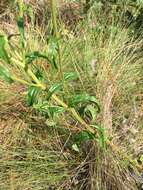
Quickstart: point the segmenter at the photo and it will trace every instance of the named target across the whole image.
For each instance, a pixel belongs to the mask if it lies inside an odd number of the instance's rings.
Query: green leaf
[[[5,62],[9,64],[10,64],[10,59],[8,55],[6,50],[5,49],[5,48],[7,41],[5,37],[6,36],[0,35],[0,59],[1,59]]]
[[[49,63],[50,61],[46,55],[44,55],[37,51],[34,51],[25,55],[26,61],[25,70],[29,69],[28,68],[28,64],[30,64],[35,60],[39,58],[41,58],[46,59]]]
[[[25,57],[26,59],[26,63],[29,64],[33,62],[35,60],[39,58],[41,58],[45,59],[49,61],[48,57],[45,55],[44,55],[37,51],[33,51],[35,52],[32,52],[28,54],[27,53]]]
[[[97,99],[93,96],[91,96],[87,94],[78,94],[80,95],[75,95],[69,99],[69,105],[70,107],[74,107],[78,105],[76,104],[82,103],[86,103],[90,102],[96,104],[96,105],[98,108],[99,111],[100,109]]]
[[[97,111],[98,113],[98,108],[92,105],[87,105],[84,110],[84,114],[91,118],[91,121],[92,123],[96,121]]]
[[[5,81],[9,83],[10,83],[14,82],[12,78],[11,79],[11,75],[7,69],[0,65],[0,78]]]
[[[43,80],[43,74],[42,70],[36,67],[35,69],[36,69],[34,73],[37,78],[41,80],[42,78]]]
[[[53,68],[58,69],[58,67],[56,61],[57,56],[58,52],[58,40],[60,40],[52,36],[49,36],[48,41],[48,52],[50,61],[53,67]]]
[[[77,152],[80,152],[79,148],[77,144],[73,144],[72,147],[73,150]]]
[[[51,99],[50,98],[54,93],[62,88],[62,83],[56,83],[52,85],[49,89],[47,95],[47,100]]]
[[[101,148],[105,149],[106,141],[105,133],[105,129],[103,127],[96,125],[90,125],[95,128],[97,129],[95,130],[97,130],[99,135],[98,140],[99,144]]]
[[[65,110],[63,107],[59,106],[49,106],[48,108],[51,115],[52,116],[54,116],[54,114],[59,114],[64,112]]]
[[[49,102],[47,101],[43,101],[45,102],[38,102],[38,103],[33,105],[34,108],[39,110],[40,111],[44,112],[48,114],[48,118],[49,117],[53,119],[53,117],[60,114],[64,112],[65,110],[63,107],[54,105],[49,105]]]
[[[89,133],[91,132],[86,131],[83,131],[79,132],[79,133],[75,135],[75,142],[80,143],[80,142],[90,140],[95,138],[94,134]]]
[[[56,61],[56,57],[54,56],[52,56],[52,58],[50,62],[52,63],[53,68],[58,69]]]
[[[20,38],[22,47],[24,48],[24,43],[25,39],[24,34],[24,18],[23,17],[19,17],[17,21],[17,25],[20,33]]]
[[[64,107],[53,105],[51,107],[51,104],[50,106],[48,101],[43,101],[45,102],[39,103],[34,105],[34,108],[38,109],[45,112],[50,112],[50,115],[54,116],[52,115],[62,113],[66,110],[63,108]]]
[[[77,73],[73,72],[67,72],[69,73],[64,73],[64,79],[65,81],[69,81],[77,79],[78,77]]]
[[[140,156],[140,160],[143,164],[143,155]]]
[[[55,55],[57,54],[58,47],[58,43],[59,39],[57,39],[57,38],[53,36],[49,36],[47,40],[48,44],[49,52],[50,54]]]
[[[29,87],[27,97],[28,105],[31,106],[33,105],[36,100],[37,94],[38,96],[39,88],[35,87]]]
[[[74,143],[75,141],[74,147],[72,145],[72,149],[73,147],[74,149],[75,147],[75,152],[77,148],[77,150],[79,150],[80,145],[81,147],[81,142],[84,142],[92,140],[96,137],[95,134],[93,134],[88,131],[84,130],[85,131],[81,131],[74,136]],[[80,151],[77,151],[78,152]]]

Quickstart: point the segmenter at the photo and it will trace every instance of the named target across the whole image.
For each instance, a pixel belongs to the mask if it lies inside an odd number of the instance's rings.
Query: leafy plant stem
[[[95,133],[94,129],[91,129],[93,128],[89,126],[80,116],[76,111],[74,108],[69,108],[68,105],[61,100],[55,95],[53,93],[52,98],[52,99],[62,106],[73,115],[74,118],[85,127],[85,129],[92,133]],[[39,80],[31,70],[29,67],[26,72],[27,72],[27,73],[33,80],[37,85],[37,86],[41,87],[42,90],[46,90],[46,86],[39,81]],[[15,80],[22,83],[22,84],[26,84],[27,82],[23,80],[19,79],[15,77]],[[18,64],[24,68],[24,64],[23,64],[19,61],[16,60],[17,65]]]
[[[85,122],[82,118],[76,111],[74,108],[71,108],[56,95],[54,93],[51,97],[53,101],[57,102],[56,103],[60,105],[68,111],[74,119],[80,123],[82,127],[81,130],[86,130],[91,133],[94,134],[98,132],[94,130],[90,125]],[[126,159],[128,159],[132,164],[132,161],[128,156],[123,154],[119,147],[114,144],[113,142],[108,139],[106,139],[105,142],[112,150],[113,151],[121,155]],[[35,75],[30,69],[28,69],[27,74],[34,80],[35,84],[32,84],[34,86],[40,87],[42,90],[46,90],[46,88],[45,84],[41,83],[37,77]],[[12,76],[11,78],[16,81],[22,84],[30,85],[32,85],[26,81],[18,78],[16,76]],[[136,167],[140,169],[141,167],[136,162]]]
[[[95,130],[90,127],[80,116],[76,111],[74,108],[69,108],[68,105],[61,100],[55,95],[53,93],[52,98],[54,100],[62,106],[71,113],[74,118],[81,124],[85,127],[85,129],[94,134],[95,132]]]
[[[42,90],[45,90],[46,89],[45,85],[41,83],[29,67],[26,71],[26,72],[37,85],[35,85],[41,87]],[[12,61],[19,66],[20,66],[24,69],[25,68],[25,64],[20,61],[13,58],[11,58]],[[20,82],[21,78],[20,80],[16,78],[15,79],[15,80]],[[25,84],[26,80],[25,83],[22,79],[21,83],[24,84]]]
[[[57,14],[56,5],[56,1],[54,0],[50,0],[51,12],[52,17],[53,31],[55,37],[59,36],[58,35],[57,26],[57,22],[56,18]]]
[[[42,90],[45,90],[46,88],[46,86],[40,82],[33,72],[32,73],[31,69],[28,68],[27,73],[34,81],[35,82],[36,82],[39,87],[41,87]]]
[[[53,34],[56,39],[60,38],[59,37],[59,35],[57,27],[57,10],[56,6],[57,8],[56,4],[56,0],[50,0],[51,12],[52,18],[53,30]],[[61,51],[59,41],[58,43],[58,51],[57,49],[58,53],[58,57],[59,65],[59,71],[60,77],[62,80],[63,76],[62,66],[61,59]]]
[[[74,108],[69,108],[69,106],[59,98],[58,97],[57,95],[53,94],[51,97],[53,100],[57,102],[57,103],[65,108],[65,110],[67,110],[84,128],[85,129],[92,133],[93,134],[97,133],[96,132],[93,128],[84,121],[76,111]],[[29,67],[27,70],[27,74],[31,77],[36,84],[35,85],[39,86],[42,90],[46,90],[46,88],[45,84],[41,83],[39,80],[31,70]],[[110,140],[106,140],[106,144],[110,146],[115,151],[119,152],[119,151],[118,147],[113,144]],[[15,79],[15,80],[22,83],[22,84],[26,84],[27,82],[23,80],[16,78]],[[24,64],[20,63],[20,61],[18,61],[16,62],[20,64],[18,65],[21,65],[24,69]]]
[[[92,133],[94,134],[95,133],[95,129],[94,131],[93,128],[90,127],[79,115],[74,108],[70,108],[70,110],[69,110],[77,121],[79,121],[86,129],[87,130]]]

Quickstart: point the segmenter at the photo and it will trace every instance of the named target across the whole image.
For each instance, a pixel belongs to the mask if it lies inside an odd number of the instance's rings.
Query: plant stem
[[[96,134],[96,132],[90,125],[86,123],[74,108],[72,108],[68,107],[68,105],[60,99],[57,95],[53,94],[51,98],[57,103],[63,107],[70,113],[73,118],[81,124],[81,130],[86,130],[92,133],[92,134]],[[43,90],[46,90],[46,85],[42,83],[41,82],[32,71],[29,67],[26,72],[28,72],[27,73],[35,83],[36,84],[32,84],[22,79],[17,78],[16,76],[12,76],[11,78],[16,81],[22,84],[31,85],[39,87]],[[138,163],[134,163],[133,160],[123,153],[118,146],[113,143],[113,142],[108,139],[106,139],[105,143],[111,148],[113,152],[117,153],[122,156],[124,157],[122,158],[129,160],[132,165],[134,164],[138,169],[142,170],[143,166],[141,164],[141,167]],[[11,58],[12,61],[16,64],[24,69],[25,67],[25,63],[24,65],[23,61],[16,60],[15,58]]]
[[[51,11],[52,19],[53,31],[53,35],[58,41],[59,39],[59,35],[57,27],[57,9],[56,0],[50,0]],[[57,42],[58,44],[58,51],[57,49],[58,53],[58,57],[59,69],[60,78],[63,79],[62,62],[61,64],[61,51],[59,41]]]
[[[76,111],[74,108],[69,108],[68,105],[61,100],[55,95],[53,94],[52,96],[53,100],[54,100],[59,104],[64,107],[67,111],[69,111],[76,120],[81,124],[82,124],[82,127],[83,125],[85,129],[94,134],[95,132],[95,130],[86,123],[80,116]]]
[[[56,19],[57,15],[56,2],[55,0],[50,0],[51,11],[52,19],[53,30],[53,34],[56,38],[58,36],[57,25],[57,19],[56,21],[57,17]]]
[[[96,132],[90,125],[88,125],[76,111],[74,108],[69,108],[67,104],[60,99],[54,94],[53,94],[51,98],[57,103],[65,108],[74,118],[75,119],[82,125],[82,128],[87,130],[93,134],[97,133]],[[113,151],[121,155],[123,155],[123,157],[127,159],[132,163],[132,160],[126,155],[125,155],[121,152],[119,147],[117,146],[111,141],[107,139],[105,143],[109,146],[111,147],[112,151]],[[35,86],[39,86],[43,91],[44,89],[45,91],[46,87],[43,83],[42,84],[39,80],[35,75],[29,68],[27,74],[34,80],[35,84],[36,82]],[[14,76],[12,76],[12,79],[21,83],[22,84],[30,85],[29,84],[31,83],[28,83],[28,82],[18,78]],[[141,169],[141,166],[140,165],[136,163],[136,167],[139,169]]]
[[[28,68],[27,73],[34,81],[35,82],[36,82],[39,87],[41,87],[42,90],[45,90],[46,88],[46,86],[40,82],[33,72]]]
[[[11,76],[11,77],[13,80],[25,85],[31,85],[31,83],[29,83],[26,81],[22,79],[18,78],[15,76]]]
[[[19,17],[21,17],[22,19],[23,15],[23,0],[18,0],[19,12]]]
[[[35,86],[38,86],[43,90],[47,89],[46,88],[46,86],[40,82],[38,78],[36,76],[32,71],[32,70],[28,68],[26,71],[26,72],[30,77],[37,85]],[[10,59],[16,64],[24,69],[25,68],[25,64],[22,62],[13,58]],[[14,80],[21,82],[22,84],[26,83],[24,84],[28,83],[27,84],[29,83],[21,79],[19,79],[15,77],[13,77],[13,81]]]
[[[63,106],[66,110],[70,112],[75,119],[84,126],[84,128],[92,133],[95,133],[94,129],[87,124],[80,116],[76,111],[74,108],[69,108],[67,104],[60,99],[54,94],[52,95],[52,99],[58,103],[59,105]],[[27,72],[27,73],[37,85],[38,86],[43,90],[46,90],[46,88],[45,84],[41,83],[37,77],[35,75],[29,67],[26,72]],[[21,79],[19,79],[15,77],[15,79],[13,76],[13,79],[17,81],[22,83],[23,84],[27,84],[27,82]],[[20,66],[22,66],[24,69],[24,65],[26,64],[22,64],[20,61],[13,59],[14,62]]]
[[[69,110],[77,121],[82,124],[85,128],[87,130],[93,134],[95,133],[95,130],[86,123],[80,116],[76,111],[74,108],[70,108]]]

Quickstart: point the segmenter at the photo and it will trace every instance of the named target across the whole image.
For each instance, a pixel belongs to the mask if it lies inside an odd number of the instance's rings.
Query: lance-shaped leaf
[[[50,62],[49,58],[45,55],[40,53],[41,52],[35,51],[33,52],[32,52],[28,54],[27,53],[25,57],[26,59],[26,63],[29,64],[33,62],[35,60],[39,58],[41,58],[45,59]]]
[[[1,79],[9,83],[10,83],[14,82],[12,78],[11,79],[11,75],[7,69],[0,65],[0,79]]]
[[[56,114],[60,114],[64,112],[65,110],[63,107],[59,106],[49,106],[48,108],[50,113],[52,117]]]
[[[38,93],[40,89],[36,87],[31,86],[30,88],[29,86],[27,97],[27,101],[29,106],[32,106],[36,100]]]
[[[105,149],[106,148],[105,145],[106,147],[106,142],[105,129],[103,127],[96,125],[92,125],[90,126],[96,128],[97,131],[99,135],[97,141],[98,141],[101,148]]]
[[[90,133],[91,132],[86,131],[82,131],[78,133],[77,133],[74,138],[74,139],[76,143],[81,143],[79,142],[90,140],[95,138],[95,135]]]
[[[53,68],[58,69],[56,61],[56,56],[52,56],[51,61]]]
[[[69,81],[74,80],[78,78],[77,73],[73,72],[67,72],[69,73],[64,73],[64,79],[65,81]]]
[[[5,62],[9,64],[10,64],[10,59],[7,52],[5,48],[7,42],[5,36],[1,35],[0,36],[0,59],[1,59]]]
[[[53,117],[55,114],[59,114],[64,112],[65,110],[63,107],[55,105],[49,105],[49,102],[47,101],[42,102],[40,103],[39,101],[39,103],[34,105],[34,108],[40,110],[38,111],[42,111],[51,114],[49,115]]]
[[[97,99],[93,96],[91,96],[87,94],[77,94],[79,95],[75,95],[69,99],[69,105],[70,107],[74,107],[78,105],[80,103],[89,103],[90,102],[96,104],[96,105],[98,108],[99,111],[100,109]]]
[[[89,117],[90,117],[92,123],[94,123],[96,120],[96,118],[98,110],[97,105],[96,107],[93,105],[87,105],[84,110],[84,114],[88,116]]]
[[[53,68],[58,69],[58,67],[56,61],[57,56],[58,52],[58,40],[60,40],[52,36],[49,36],[48,41],[47,39],[48,45],[48,52],[51,64],[52,64]]]
[[[24,34],[24,18],[23,17],[19,17],[17,21],[17,25],[20,33],[20,39],[22,47],[24,48],[24,43],[25,39]]]
[[[57,37],[49,36],[47,40],[48,44],[49,52],[50,54],[55,55],[57,54],[58,47],[58,43],[59,39],[55,38]]]
[[[50,98],[56,91],[61,90],[62,86],[62,83],[56,83],[52,85],[49,89],[47,95],[47,100],[51,99]]]

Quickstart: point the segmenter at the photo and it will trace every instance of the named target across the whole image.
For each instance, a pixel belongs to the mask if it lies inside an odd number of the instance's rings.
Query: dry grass
[[[106,136],[110,137],[120,151],[115,152],[109,149],[105,151],[99,148],[96,142],[83,143],[83,149],[81,155],[75,154],[64,147],[69,139],[61,137],[57,130],[47,128],[44,118],[38,113],[27,107],[23,98],[23,93],[25,89],[19,85],[8,86],[1,82],[0,85],[0,148],[1,154],[0,165],[1,171],[0,176],[0,189],[6,190],[9,189],[15,190],[22,189],[28,190],[29,189],[47,189],[52,185],[58,189],[65,189],[106,190],[136,190],[137,188],[135,181],[131,176],[128,170],[129,164],[136,169],[136,161],[143,153],[143,141],[142,136],[143,132],[142,128],[143,110],[142,65],[142,55],[138,54],[142,46],[143,41],[129,38],[128,29],[122,29],[117,26],[116,31],[111,27],[109,35],[92,30],[90,24],[86,22],[84,29],[79,27],[81,32],[78,36],[63,36],[62,53],[62,62],[64,66],[64,70],[74,68],[80,79],[75,86],[71,86],[73,91],[87,91],[92,94],[95,94],[100,102],[101,110],[97,117],[97,122],[106,129]],[[35,47],[39,49],[46,50],[46,46],[43,45],[44,34],[41,34],[41,29],[37,26],[36,30],[33,30],[35,37],[27,45],[29,49]],[[38,14],[45,19],[48,13],[47,8],[37,5],[34,1],[33,6],[39,20]],[[70,14],[64,9],[65,13],[65,25],[67,18],[69,26],[70,20],[66,14]],[[6,31],[7,22],[1,24]],[[45,20],[42,20],[42,22],[45,32]],[[91,60],[95,60],[95,64],[91,64]],[[42,40],[39,42],[38,33]],[[71,10],[70,18],[73,13]],[[74,168],[71,172],[71,166]],[[129,162],[133,161],[134,165]],[[16,33],[15,29],[12,33]]]
[[[126,190],[131,189],[137,189],[137,188],[130,176],[129,172],[124,167],[121,163],[123,163],[127,166],[130,165],[130,161],[139,158],[135,156],[135,146],[139,148],[143,141],[140,137],[142,130],[141,124],[142,118],[142,113],[141,109],[142,101],[139,97],[143,93],[142,89],[140,92],[142,77],[141,71],[142,65],[142,56],[138,56],[141,49],[143,41],[139,40],[134,41],[133,39],[129,39],[128,36],[127,30],[122,30],[118,29],[120,30],[115,35],[111,33],[108,40],[107,38],[103,45],[100,41],[100,45],[99,50],[101,47],[100,55],[97,59],[97,71],[96,84],[98,97],[101,103],[101,118],[100,118],[102,126],[104,126],[106,133],[107,137],[112,137],[112,141],[116,144],[121,151],[112,154],[111,152],[99,153],[98,154],[97,162],[95,162],[95,170],[93,176],[93,185],[92,189],[104,189],[108,190],[115,189],[119,190],[120,189]],[[98,36],[101,40],[103,36]],[[142,154],[141,149],[139,154]],[[122,152],[124,156],[122,156]]]
[[[14,85],[8,86],[1,82],[0,97],[1,97],[0,118],[0,150],[1,154],[0,161],[0,189],[6,190],[13,189],[22,189],[26,190],[39,189],[47,189],[51,187],[55,187],[58,189],[65,189],[67,185],[70,185],[70,167],[73,163],[72,157],[69,152],[63,150],[61,146],[60,136],[57,131],[52,129],[48,129],[44,119],[40,115],[36,115],[32,110],[27,107],[23,100],[22,94],[23,90],[21,86]]]
[[[90,27],[88,23],[84,29],[84,33],[80,33],[80,38],[72,39],[70,45],[72,52],[73,67],[80,73],[81,79],[81,84],[77,90],[87,90],[97,96],[101,106],[101,112],[98,116],[98,122],[105,128],[107,137],[110,137],[117,147],[118,151],[108,151],[104,153],[96,148],[96,144],[89,148],[87,154],[90,159],[85,161],[85,165],[80,167],[85,169],[85,179],[82,177],[83,182],[80,189],[103,189],[108,190],[115,189],[119,190],[120,189],[126,190],[133,189],[138,189],[128,170],[130,163],[132,167],[140,173],[142,170],[143,163],[141,163],[140,168],[137,167],[138,163],[136,162],[140,155],[142,155],[142,148],[143,140],[141,137],[142,131],[142,104],[143,102],[142,97],[143,93],[142,84],[142,50],[142,39],[132,39],[128,34],[128,29],[117,27],[115,33],[115,28],[111,27],[111,31],[108,35],[105,31],[97,33],[92,30],[89,34]],[[70,61],[65,64],[70,64]],[[68,58],[69,56],[67,52]],[[89,153],[91,149],[91,153]]]

